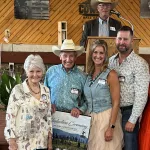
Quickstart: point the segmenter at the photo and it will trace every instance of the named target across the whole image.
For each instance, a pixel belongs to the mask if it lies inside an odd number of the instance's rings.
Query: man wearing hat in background
[[[46,73],[44,83],[50,90],[51,100],[52,106],[52,110],[53,114],[57,109],[57,111],[70,112],[72,116],[77,117],[82,113],[86,112],[87,107],[83,93],[83,88],[85,83],[86,77],[84,73],[80,70],[79,70],[75,64],[76,58],[84,52],[84,47],[80,46],[75,46],[75,45],[72,40],[69,40],[65,39],[61,47],[54,46],[53,45],[52,50],[55,55],[59,56],[61,61],[62,61],[62,64],[51,66]]]
[[[121,27],[121,22],[114,19],[110,17],[110,11],[114,9],[118,3],[118,1],[114,0],[91,0],[91,7],[98,10],[99,14],[99,18],[92,20],[86,22],[84,26],[84,30],[82,34],[82,38],[80,42],[80,45],[86,47],[86,43],[88,35],[89,36],[103,36],[112,37],[116,37],[117,33],[117,32]]]

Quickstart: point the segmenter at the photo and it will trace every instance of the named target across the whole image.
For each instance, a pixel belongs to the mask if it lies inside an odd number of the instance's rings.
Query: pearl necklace
[[[27,81],[27,83],[29,88],[31,92],[33,92],[35,94],[39,94],[40,93],[40,89],[39,92],[35,92],[34,89],[33,91],[29,84]]]

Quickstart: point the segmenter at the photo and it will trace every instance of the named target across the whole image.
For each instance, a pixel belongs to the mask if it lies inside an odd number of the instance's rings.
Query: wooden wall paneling
[[[0,0],[0,42],[5,42],[3,41],[4,33],[5,29],[9,28],[11,33],[10,39],[10,43],[14,43],[43,44],[57,44],[58,40],[58,29],[57,31],[58,24],[57,26],[58,21],[67,21],[68,25],[68,38],[72,38],[74,40],[75,44],[79,44],[82,34],[82,27],[85,21],[90,20],[88,19],[83,19],[83,16],[79,14],[79,3],[85,2],[87,0],[78,0],[74,1],[66,0],[50,0],[50,16],[49,20],[28,20],[22,19],[24,20],[16,19],[14,17],[14,0]],[[133,23],[135,29],[135,33],[136,37],[142,38],[140,45],[141,46],[150,46],[150,27],[149,29],[150,19],[148,18],[140,18],[140,0],[135,0],[137,1],[131,0],[119,0],[119,4],[116,8],[116,10],[120,12],[123,17],[129,20]],[[125,21],[121,20],[123,24],[130,25]],[[116,15],[112,15],[114,19],[115,18],[119,20]]]
[[[148,40],[146,41],[148,45],[150,41],[150,40],[147,35],[150,34],[150,30],[148,26],[150,25],[146,26],[148,25],[147,24],[147,22],[143,19],[142,21],[142,18],[140,22],[140,14],[138,13],[137,12],[135,9],[134,5],[131,10],[132,10],[131,13],[134,19],[135,19],[134,23],[135,25],[139,25],[136,31],[137,31],[136,34],[139,30],[140,28],[141,32],[139,33],[143,33],[143,36],[141,37],[143,37],[141,41],[141,44],[144,38],[144,42],[146,38]],[[131,7],[133,5],[128,5],[130,4],[126,2],[127,6],[127,7]],[[147,30],[145,30],[146,28],[144,28],[147,26],[147,28]]]
[[[0,2],[1,2],[3,3],[1,3],[0,7],[0,11],[2,16],[4,16],[6,9],[8,10],[12,5],[13,1],[10,1],[6,0],[8,1],[5,0],[2,2],[2,0]]]
[[[21,25],[19,25],[24,23],[24,21],[23,20],[15,19],[12,24],[11,23],[9,27],[11,34],[10,39],[9,37],[10,42],[16,42],[14,37],[18,36],[17,35],[17,34],[21,28]],[[17,39],[17,38],[16,37],[16,39]]]
[[[56,21],[53,21],[56,23],[51,26],[56,28],[57,27],[58,28],[58,21],[67,21],[67,25],[69,23],[68,19],[69,21],[68,17],[72,17],[71,12],[72,8],[70,9],[66,8],[63,12],[62,14],[64,15],[60,18],[56,18],[55,16]],[[53,36],[53,40],[52,43],[56,43],[53,41],[58,41],[58,29],[55,30],[52,29],[51,36]],[[57,17],[57,12],[56,15]],[[69,5],[68,7],[70,7]],[[54,8],[55,10],[55,7]]]
[[[34,37],[34,40],[31,36],[30,39],[31,40],[35,43],[42,43],[43,42],[42,39],[49,35],[50,31],[51,31],[50,27],[51,27],[50,23],[48,21],[43,24],[44,28],[42,29],[41,30],[39,34],[42,36],[40,36]]]
[[[12,24],[14,20],[13,18],[10,18],[10,20],[8,19],[3,20],[0,24],[0,37],[3,38],[4,37],[4,33],[5,29],[9,29],[8,28],[10,29],[10,24]]]
[[[39,22],[35,21],[33,26],[31,32],[29,32],[26,36],[25,38],[24,36],[24,41],[26,42],[30,40],[31,41],[33,42],[31,43],[36,43],[32,41],[34,39],[39,36],[40,36],[41,31],[42,33],[42,28],[44,28],[45,24],[45,22],[48,22],[45,20],[41,20],[43,21],[39,20]]]
[[[141,28],[138,24],[138,27],[136,27],[136,24],[134,24],[134,18],[132,17],[127,17],[129,16],[129,10],[128,12],[124,9],[120,6],[119,5],[119,9],[121,7],[120,12],[122,15],[123,13],[122,17],[123,17],[128,20],[132,22],[130,23],[132,23],[134,27],[134,32],[135,30],[134,34],[136,37],[141,38],[140,32],[136,32],[136,30],[137,28]],[[121,21],[125,23],[125,24],[130,26],[125,20],[124,22],[121,18]],[[128,13],[128,16],[127,15]],[[126,17],[124,17],[124,16],[125,16]],[[143,34],[143,36],[144,36],[144,35]]]
[[[18,21],[19,26],[14,26],[14,30],[13,34],[14,36],[11,35],[12,39],[11,37],[11,41],[12,43],[16,41],[19,43],[22,43],[18,40],[21,35],[22,37],[22,31],[25,27],[27,24],[28,23],[31,21],[26,21],[26,22],[23,20],[19,20],[19,23]]]
[[[146,38],[146,33],[144,29],[143,30],[142,25],[140,19],[138,22],[138,18],[135,14],[138,12],[134,12],[132,8],[131,10],[131,6],[133,5],[126,3],[124,0],[124,4],[121,0],[119,4],[121,8],[119,9],[121,9],[125,12],[123,13],[126,13],[126,18],[133,23],[135,32],[135,37],[136,35],[138,30],[139,31],[140,28],[140,32],[137,33],[139,33],[140,33],[140,36],[139,37],[143,39],[144,36],[144,40],[147,45],[150,41],[148,41],[150,40]],[[128,11],[126,11],[126,8],[128,8]],[[142,44],[142,41],[141,42]]]
[[[58,14],[59,13],[60,16],[57,15],[57,13],[54,19],[52,20],[53,22],[53,24],[50,24],[52,25],[50,26],[55,28],[55,30],[50,29],[52,30],[50,31],[55,31],[55,33],[56,33],[58,26],[58,21],[62,21],[64,20],[59,20],[59,18],[61,15],[61,18],[64,18],[64,15],[66,11],[70,8],[70,6],[67,1],[63,1],[62,6],[61,4],[58,10],[59,10]],[[44,40],[48,35],[49,37],[49,33],[45,31],[49,30],[49,27],[48,26],[44,28],[45,34],[43,34],[43,36],[36,42],[40,43],[39,42]]]
[[[79,44],[79,42],[81,38],[81,34],[82,30],[81,31],[83,23],[81,21],[82,19],[80,15],[79,16],[78,7],[78,3],[80,2],[76,1],[78,2],[74,3],[75,4],[71,6],[71,15],[67,15],[70,16],[66,19],[68,19],[68,38],[74,39],[74,42]]]
[[[74,42],[79,44],[81,39],[81,33],[82,33],[82,26],[81,26],[78,23],[80,21],[80,18],[78,18],[78,20],[76,20],[76,22],[74,22],[74,24],[72,26],[74,26],[74,28],[70,28],[70,32],[71,32],[70,35],[72,35],[72,37],[74,40]],[[76,28],[76,30],[73,29]],[[78,22],[77,22],[78,21]]]
[[[47,24],[48,26],[48,21],[44,21],[42,25],[40,26],[39,26],[38,30],[34,30],[34,32],[31,32],[31,36],[28,37],[28,39],[26,39],[26,42],[31,41],[34,43],[37,43],[37,39],[41,37],[41,35],[42,37],[44,33],[43,30],[46,26]],[[37,22],[36,21],[36,23],[37,23]]]
[[[11,25],[14,20],[13,15],[13,9],[12,11],[8,11],[7,13],[7,17],[5,13],[5,15],[1,17],[0,22],[0,33],[2,33],[5,29],[9,27],[10,23]],[[0,34],[0,36],[1,36],[1,35]]]
[[[139,21],[143,23],[142,28],[145,30],[149,30],[150,31],[149,25],[150,23],[150,19],[146,18],[148,19],[140,18],[140,9],[139,5],[140,7],[140,2],[139,1],[135,1],[135,5],[132,6],[136,8],[136,12],[139,12],[135,14],[137,14],[137,17],[139,17]],[[150,34],[148,35],[149,37],[150,35]],[[138,23],[137,21],[136,23]],[[134,1],[133,2],[134,4]],[[149,31],[149,33],[150,33],[150,32]]]
[[[22,42],[26,42],[25,39],[25,38],[29,33],[33,32],[33,29],[37,27],[35,26],[39,26],[37,25],[42,21],[38,20],[37,21],[35,20],[31,20],[31,24],[29,26],[29,23],[27,27],[26,25],[24,29],[23,30],[25,31],[22,31],[22,36],[20,36],[18,40]],[[36,28],[36,30],[37,30],[37,29]],[[28,39],[28,38],[27,37],[27,39]]]
[[[20,38],[24,37],[21,35],[25,35],[24,34],[29,27],[31,28],[32,24],[33,24],[34,20],[31,20],[27,21],[24,25],[24,27],[23,25],[20,31],[19,31],[17,35],[18,35],[18,40],[17,38],[18,42],[22,43],[20,42],[26,42],[22,39]]]
[[[56,20],[55,22],[57,15],[59,18],[58,13],[59,15],[61,14],[57,12],[59,11],[57,10],[62,10],[59,8],[63,5],[64,1],[60,1],[59,3],[52,3],[51,6],[53,11],[53,15],[50,14],[50,21],[48,22],[47,23],[45,27],[42,29],[44,29],[43,32],[43,39],[46,39],[47,41],[47,37],[49,39],[52,37],[53,39],[53,36],[50,35],[53,35],[53,31],[55,34],[57,29],[56,22]],[[40,40],[42,39],[36,39],[36,41]],[[49,22],[49,27],[48,25]],[[47,31],[47,35],[46,33]]]

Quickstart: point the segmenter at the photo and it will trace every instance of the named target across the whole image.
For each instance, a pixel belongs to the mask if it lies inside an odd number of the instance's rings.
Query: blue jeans
[[[121,109],[122,117],[122,127],[124,134],[124,143],[125,145],[123,150],[138,150],[138,136],[139,126],[139,122],[137,121],[134,129],[133,132],[129,132],[125,131],[125,125],[127,122],[131,114],[132,110],[132,108],[128,109],[123,109],[125,108]]]

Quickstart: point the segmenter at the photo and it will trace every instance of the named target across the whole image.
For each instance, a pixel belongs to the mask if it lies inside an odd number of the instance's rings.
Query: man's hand
[[[52,114],[55,113],[56,109],[56,105],[54,104],[52,104],[51,109]]]
[[[128,121],[125,126],[125,130],[129,132],[133,132],[135,125],[136,124],[133,124]]]
[[[81,113],[81,111],[77,108],[73,108],[71,111],[71,115],[74,117],[78,118]]]
[[[11,150],[17,150],[18,148],[18,146],[16,142],[16,139],[9,139],[9,145],[8,149]]]

